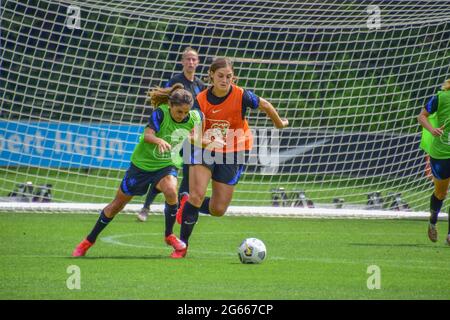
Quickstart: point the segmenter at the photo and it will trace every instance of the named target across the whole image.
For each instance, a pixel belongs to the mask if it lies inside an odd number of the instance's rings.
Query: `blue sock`
[[[202,203],[201,207],[199,208],[199,212],[205,214],[211,214],[209,209],[210,197],[205,197],[203,202]]]
[[[153,202],[155,198],[158,194],[153,188],[151,188],[146,197],[146,199],[143,207],[147,209],[149,209],[150,206]]]
[[[179,195],[181,195],[183,193],[189,193],[189,167],[187,164],[183,164],[183,176],[182,180],[180,184],[179,191]]]
[[[111,222],[113,218],[109,218],[105,216],[104,211],[102,210],[98,219],[94,227],[91,232],[87,237],[87,240],[92,243],[94,243],[96,240],[100,232]]]
[[[178,204],[170,205],[166,202],[165,203],[164,213],[165,217],[165,235],[166,237],[173,233],[173,227],[175,223],[176,217],[176,213],[178,208]]]
[[[194,206],[188,201],[185,205],[183,209],[182,217],[182,221],[180,233],[180,240],[182,240],[187,246],[188,244],[189,238],[191,235],[195,225],[198,219],[199,208]]]
[[[441,209],[443,202],[443,200],[439,200],[433,193],[430,199],[430,211],[431,215],[430,216],[430,223],[434,225],[436,224],[438,219],[438,215]]]

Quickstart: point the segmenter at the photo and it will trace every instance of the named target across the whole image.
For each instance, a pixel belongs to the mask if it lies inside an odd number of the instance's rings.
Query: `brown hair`
[[[442,86],[442,90],[446,91],[449,90],[450,90],[450,79],[447,79]]]
[[[225,57],[217,57],[212,63],[208,71],[209,79],[210,82],[212,82],[211,75],[211,73],[213,73],[219,69],[222,68],[230,67],[234,75],[234,70],[233,65],[230,59]],[[235,83],[237,79],[238,78],[233,75],[233,83]]]
[[[193,99],[192,95],[189,91],[185,90],[183,85],[180,83],[175,83],[172,87],[166,88],[157,87],[152,90],[148,92],[148,96],[147,100],[153,107],[158,108],[162,104],[169,104],[169,102],[171,106],[177,106],[187,104],[192,108],[193,103]]]

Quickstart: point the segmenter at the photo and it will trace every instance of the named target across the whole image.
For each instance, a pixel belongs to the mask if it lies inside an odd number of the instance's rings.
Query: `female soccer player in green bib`
[[[441,91],[431,98],[427,105],[422,110],[418,117],[418,121],[424,128],[430,132],[433,137],[428,153],[430,157],[430,163],[433,176],[434,190],[430,200],[430,221],[428,229],[428,235],[431,241],[436,242],[438,238],[438,234],[436,226],[440,210],[447,194],[450,181],[450,79],[445,81]],[[430,114],[436,114],[437,126],[433,127],[429,120]],[[449,228],[446,240],[450,246],[450,219],[449,222]]]
[[[121,183],[114,200],[103,209],[98,220],[91,232],[75,249],[72,255],[76,257],[84,256],[89,248],[94,244],[99,234],[109,223],[125,206],[134,196],[146,194],[149,188],[163,193],[165,198],[165,242],[177,250],[183,249],[185,245],[174,235],[172,231],[178,206],[177,183],[177,171],[182,165],[182,159],[179,153],[182,142],[188,137],[196,125],[200,126],[202,122],[202,114],[196,110],[191,110],[193,99],[191,93],[183,89],[183,85],[177,84],[167,89],[157,88],[149,93],[151,102],[156,109],[152,112],[149,122],[139,140],[131,157],[131,163]]]

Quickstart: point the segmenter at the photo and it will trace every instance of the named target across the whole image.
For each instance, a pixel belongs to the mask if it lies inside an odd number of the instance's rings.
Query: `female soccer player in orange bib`
[[[253,139],[246,118],[247,109],[260,109],[270,118],[276,128],[280,129],[288,126],[288,120],[280,118],[275,108],[266,100],[234,84],[234,71],[231,61],[227,58],[218,58],[210,65],[209,74],[212,87],[197,94],[197,101],[204,116],[204,125],[201,146],[199,142],[193,144],[190,152],[184,152],[184,162],[189,164],[189,197],[182,197],[177,219],[181,223],[180,240],[187,244],[183,250],[175,250],[172,254],[172,258],[184,258],[187,252],[189,238],[198,219],[199,212],[221,217],[226,211],[231,201],[235,187],[244,169],[245,155],[251,150]],[[211,198],[205,198],[208,185],[212,178],[212,193]]]

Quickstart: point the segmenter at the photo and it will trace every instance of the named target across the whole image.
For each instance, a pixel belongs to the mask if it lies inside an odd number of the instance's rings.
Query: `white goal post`
[[[201,62],[196,74],[203,79],[214,57],[227,56],[233,61],[239,85],[270,101],[291,124],[285,131],[273,132],[271,123],[264,113],[252,110],[246,114],[255,135],[255,147],[243,177],[236,189],[230,214],[283,216],[366,217],[426,217],[433,185],[425,173],[425,153],[419,149],[421,131],[416,118],[421,109],[450,75],[450,6],[448,1],[345,1],[241,0],[226,1],[174,0],[146,1],[142,0],[26,1],[1,0],[0,5],[1,22],[0,129],[0,210],[91,211],[113,199],[138,138],[148,120],[151,110],[144,102],[148,88],[162,85],[176,73],[181,72],[180,53],[189,45],[199,52]],[[276,151],[278,161],[276,167],[260,159],[260,151]],[[132,212],[139,210],[145,198],[136,197],[127,208]],[[162,200],[159,196],[152,209],[160,213]]]

